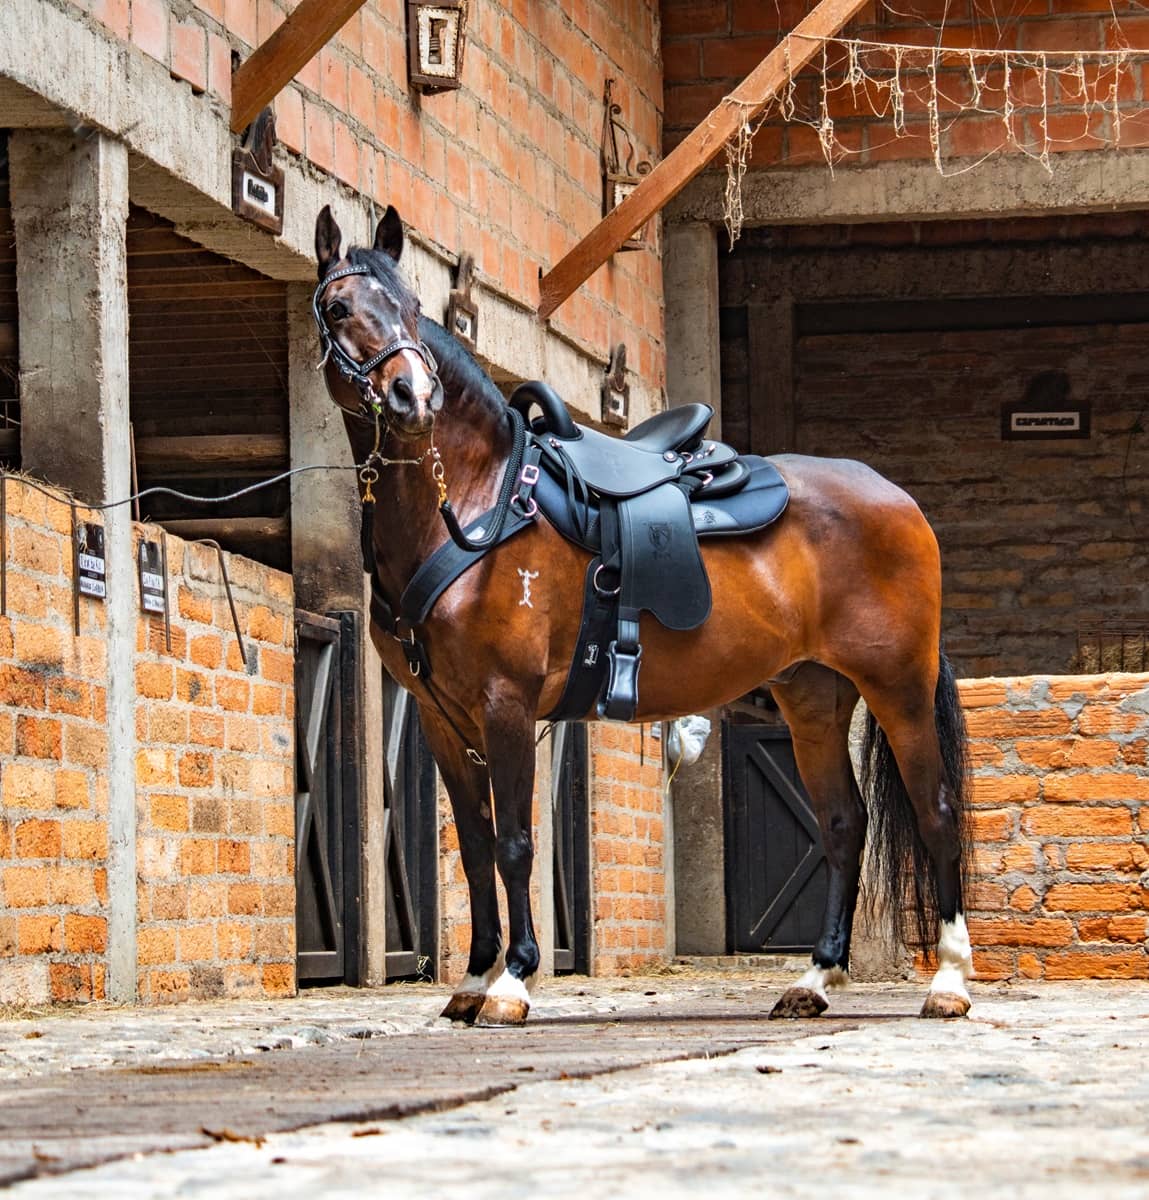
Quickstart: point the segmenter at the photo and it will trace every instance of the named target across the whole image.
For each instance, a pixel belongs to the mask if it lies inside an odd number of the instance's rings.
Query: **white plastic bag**
[[[691,715],[671,721],[667,744],[668,760],[674,768],[691,765],[699,759],[704,749],[711,730],[711,721],[702,715]]]

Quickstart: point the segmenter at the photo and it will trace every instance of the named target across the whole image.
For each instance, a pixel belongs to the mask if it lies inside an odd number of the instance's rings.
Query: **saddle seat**
[[[732,446],[703,437],[713,411],[708,405],[692,404],[662,412],[639,424],[621,439],[575,424],[561,399],[545,384],[533,382],[518,386],[509,402],[527,421],[536,463],[533,498],[542,514],[564,536],[593,554],[584,589],[583,621],[566,689],[548,720],[583,718],[598,698],[598,714],[612,719],[633,720],[638,704],[637,680],[642,651],[638,638],[640,612],[649,612],[667,628],[686,631],[701,626],[712,610],[711,588],[698,545],[699,537],[750,533],[766,527],[779,517],[788,502],[788,487],[768,459],[738,455]],[[536,405],[542,416],[530,417]]]

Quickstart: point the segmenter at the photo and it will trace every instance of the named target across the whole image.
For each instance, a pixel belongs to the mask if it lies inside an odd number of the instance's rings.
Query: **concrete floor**
[[[778,1196],[872,1195],[1048,1197],[1149,1196],[1149,982],[975,986],[971,1018],[953,1023],[917,1021],[923,984],[861,985],[833,995],[831,1013],[811,1023],[768,1022],[764,1016],[786,981],[748,971],[717,973],[686,969],[644,979],[547,981],[526,1030],[457,1030],[435,1020],[445,989],[428,987],[310,993],[282,1004],[209,1004],[147,1010],[92,1008],[59,1015],[9,1013],[0,1023],[0,1174],[16,1197],[271,1197],[416,1196],[421,1197],[614,1196],[746,1195],[756,1187]]]

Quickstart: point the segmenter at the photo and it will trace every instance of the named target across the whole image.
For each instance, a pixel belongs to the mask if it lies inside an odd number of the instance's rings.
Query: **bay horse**
[[[374,571],[371,637],[391,677],[411,691],[452,805],[469,893],[473,933],[466,972],[442,1014],[452,1020],[485,1025],[522,1024],[540,959],[529,902],[536,719],[552,710],[564,689],[580,624],[577,602],[590,556],[541,517],[487,554],[441,593],[415,626],[396,615],[413,576],[449,538],[439,509],[457,505],[462,526],[497,505],[515,446],[515,421],[500,391],[459,343],[421,311],[398,266],[404,240],[402,221],[391,206],[379,222],[372,247],[343,249],[340,229],[326,206],[315,224],[319,279],[312,307],[323,344],[326,386],[343,415],[369,517],[364,526],[365,568]],[[937,967],[920,1015],[957,1018],[968,1012],[972,957],[961,903],[965,855],[966,739],[952,671],[941,649],[941,577],[938,544],[922,512],[906,493],[861,463],[788,454],[771,460],[790,488],[790,506],[778,522],[754,534],[708,539],[700,545],[713,592],[712,614],[698,629],[677,633],[644,616],[641,699],[634,720],[647,723],[714,709],[767,683],[793,735],[794,756],[818,820],[829,868],[828,899],[811,965],[776,1003],[772,1016],[816,1016],[828,1007],[827,989],[848,981],[850,941],[868,824],[881,897],[921,946],[937,941]],[[847,740],[859,695],[869,708],[861,788],[855,777]],[[504,948],[496,891],[496,869],[506,891],[510,938]]]

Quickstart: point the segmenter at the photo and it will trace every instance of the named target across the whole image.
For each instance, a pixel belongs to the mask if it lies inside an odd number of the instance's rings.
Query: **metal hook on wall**
[[[241,660],[245,669],[248,665],[244,641],[240,629],[237,611],[235,605],[223,550],[219,543],[211,539],[197,539],[198,544],[214,548],[217,554],[222,579],[230,610],[239,649]]]

